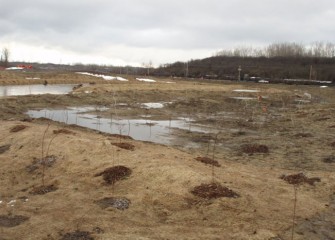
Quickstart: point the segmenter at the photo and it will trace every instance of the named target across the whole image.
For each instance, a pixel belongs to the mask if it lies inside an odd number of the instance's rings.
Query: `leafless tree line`
[[[325,43],[323,42],[314,42],[308,45],[304,45],[300,43],[290,42],[285,42],[283,43],[274,43],[262,48],[255,48],[251,46],[242,46],[232,49],[225,50],[221,50],[215,53],[214,56],[242,57],[269,57],[267,58],[276,57],[321,57],[330,58],[335,57],[335,44],[330,42]]]
[[[9,59],[9,49],[7,48],[3,48],[1,52],[0,59],[0,66],[7,67],[8,67]]]

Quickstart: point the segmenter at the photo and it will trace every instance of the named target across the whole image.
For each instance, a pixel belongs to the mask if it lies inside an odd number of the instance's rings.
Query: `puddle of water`
[[[61,95],[70,93],[73,89],[74,86],[77,86],[74,84],[70,84],[44,85],[40,84],[38,85],[20,85],[4,86],[0,86],[0,97],[9,96],[16,96],[31,95],[50,94]]]
[[[38,118],[42,117],[68,124],[73,124],[107,133],[128,135],[137,140],[153,142],[163,144],[172,144],[173,139],[172,130],[175,129],[191,130],[194,132],[202,132],[206,133],[211,130],[207,127],[190,124],[189,119],[167,120],[153,121],[146,119],[114,119],[103,118],[87,112],[92,111],[103,111],[107,108],[82,107],[84,108],[70,108],[58,110],[43,109],[41,110],[30,110],[26,113],[33,118]]]

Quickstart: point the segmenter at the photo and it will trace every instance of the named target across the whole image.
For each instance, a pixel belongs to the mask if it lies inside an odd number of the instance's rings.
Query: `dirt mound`
[[[9,150],[11,145],[9,144],[1,146],[0,147],[0,154],[4,153]]]
[[[309,133],[298,133],[293,136],[297,137],[306,138],[313,137],[313,135]]]
[[[217,183],[211,183],[209,184],[201,184],[201,185],[194,188],[194,189],[190,192],[196,196],[207,199],[219,198],[221,197],[236,198],[240,195],[231,190]]]
[[[92,237],[90,232],[76,230],[76,231],[64,234],[61,239],[62,240],[94,240],[94,238]]]
[[[321,160],[325,163],[335,163],[335,156],[329,156],[324,158]]]
[[[10,132],[18,132],[23,130],[28,127],[24,125],[17,125],[13,127],[10,129]]]
[[[335,142],[333,142],[329,145],[335,148]]]
[[[255,144],[244,144],[243,146],[242,144],[241,151],[244,153],[250,154],[259,153],[267,153],[269,152],[269,148],[265,145]]]
[[[296,185],[300,184],[307,183],[314,186],[315,182],[319,182],[321,181],[320,178],[317,177],[311,178],[306,177],[303,173],[297,173],[299,174],[286,175],[282,175],[280,178],[284,180],[290,184]]]
[[[52,185],[41,186],[33,188],[33,190],[29,192],[30,194],[35,195],[42,195],[46,194],[50,192],[56,191],[58,189],[54,184],[50,184]]]
[[[108,168],[101,172],[95,175],[95,177],[102,176],[103,176],[104,181],[108,184],[113,184],[118,181],[126,178],[131,175],[132,171],[132,170],[124,166],[114,166],[116,167],[112,167]]]
[[[29,217],[18,215],[0,215],[0,226],[3,227],[13,227],[17,226],[21,224],[29,219]]]
[[[111,137],[113,137],[121,139],[130,139],[130,140],[134,138],[131,137],[126,135],[116,134],[110,134]]]
[[[213,165],[217,167],[218,167],[222,166],[218,163],[219,162],[208,157],[198,157],[194,159],[203,163]]]
[[[120,148],[133,151],[135,150],[135,146],[131,144],[123,142],[119,143],[111,143],[111,144]]]
[[[119,198],[112,197],[108,198],[104,198],[97,201],[95,202],[103,209],[110,207],[117,208],[115,209],[123,210],[128,209],[130,204],[130,200],[126,198]]]
[[[53,133],[56,134],[62,134],[75,135],[75,133],[67,129],[60,129],[56,130],[53,130]]]
[[[44,159],[40,159],[34,158],[33,162],[30,165],[26,166],[26,168],[27,172],[32,173],[36,170],[39,169],[40,166],[52,167],[56,162],[57,161],[57,157],[53,155],[48,156],[44,157]]]

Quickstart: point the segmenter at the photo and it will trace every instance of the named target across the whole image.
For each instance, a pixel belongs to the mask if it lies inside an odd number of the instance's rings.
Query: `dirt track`
[[[283,174],[287,175],[303,172],[309,178],[321,178],[314,185],[302,184],[297,188],[296,229],[294,239],[335,239],[333,227],[335,223],[333,199],[335,190],[334,178],[335,160],[334,135],[335,97],[333,88],[323,89],[319,87],[223,83],[202,83],[177,79],[158,79],[158,83],[143,83],[130,78],[131,82],[108,82],[84,75],[84,81],[97,83],[77,89],[72,95],[58,96],[45,95],[41,96],[13,97],[1,99],[0,154],[1,169],[0,174],[0,239],[61,239],[76,231],[88,232],[95,239],[290,239],[294,200],[294,187],[280,178]],[[174,133],[177,137],[176,142],[168,146],[132,140],[44,120],[22,121],[26,110],[34,108],[94,105],[115,106],[114,102],[127,104],[127,108],[112,108],[119,116],[132,117],[148,113],[136,104],[148,102],[173,102],[164,108],[148,110],[153,120],[175,118],[182,116],[194,119],[190,126],[191,131],[181,130]],[[191,194],[195,187],[214,182],[237,192],[240,197],[204,199]],[[125,166],[132,173],[111,185],[105,183],[103,176],[94,176],[113,166]],[[78,83],[82,80],[74,73],[48,76],[48,81]],[[117,198],[120,204],[129,204],[128,208],[120,210],[112,206],[102,208],[97,202],[105,198]],[[0,77],[2,83],[26,83],[24,72]],[[194,133],[191,128],[198,124],[210,125],[219,131],[209,133]],[[207,156],[212,158],[214,145],[214,156],[221,167],[208,165],[194,158]],[[233,89],[258,89],[261,93],[235,93]],[[230,98],[243,95],[257,99],[249,101]],[[120,141],[134,148],[129,150],[118,147]],[[34,194],[42,184],[43,178],[46,191]],[[6,227],[11,221],[18,222],[18,226]],[[43,141],[43,156],[52,156],[41,161]],[[258,94],[264,97],[257,101]],[[305,93],[312,94],[311,100]]]

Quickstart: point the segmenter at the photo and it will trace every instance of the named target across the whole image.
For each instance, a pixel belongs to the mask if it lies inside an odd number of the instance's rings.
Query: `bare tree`
[[[9,49],[5,47],[5,48],[2,49],[1,60],[1,65],[4,67],[8,67],[9,60],[9,56],[10,54]]]
[[[142,66],[147,69],[147,76],[151,75],[150,74],[150,69],[152,68],[153,64],[151,60],[147,63],[142,63]]]

